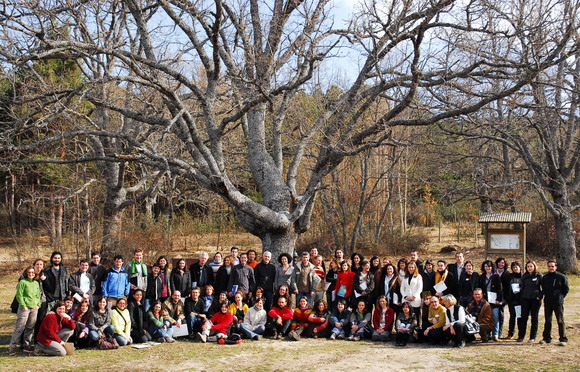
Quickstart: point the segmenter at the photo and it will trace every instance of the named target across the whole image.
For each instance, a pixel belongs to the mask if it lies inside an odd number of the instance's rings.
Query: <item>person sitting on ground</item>
[[[127,309],[127,299],[124,297],[120,297],[122,298],[117,299],[117,303],[116,307],[112,310],[111,315],[111,324],[114,328],[114,337],[119,345],[119,346],[123,346],[128,345],[134,343],[130,335],[131,333],[131,321],[129,312]]]
[[[301,334],[309,327],[308,318],[312,312],[312,308],[308,304],[307,298],[303,296],[299,300],[299,306],[295,308],[294,313],[293,321],[291,327],[291,331],[289,334],[289,339],[296,341],[300,340]]]
[[[308,319],[310,324],[309,328],[306,333],[307,337],[319,338],[323,338],[327,337],[331,329],[329,326],[329,319],[331,315],[327,304],[325,300],[318,300],[315,304],[313,310],[310,315]]]
[[[365,332],[367,325],[369,325],[371,321],[371,314],[367,307],[365,300],[361,299],[358,302],[355,310],[351,313],[350,320],[351,327],[350,331],[350,335],[347,340],[354,341],[358,341],[364,337]],[[364,271],[365,266],[364,260],[362,266]]]
[[[214,300],[214,293],[215,291],[213,286],[209,285],[207,285],[204,289],[204,294],[201,298],[204,302],[203,314],[208,314],[209,311]]]
[[[388,305],[387,298],[381,295],[377,301],[377,305],[374,310],[372,319],[373,331],[371,338],[374,341],[380,341],[385,342],[390,339],[391,333],[395,318],[395,313],[393,309]],[[389,264],[391,267],[393,266]]]
[[[293,313],[292,308],[288,307],[288,303],[286,297],[282,296],[277,299],[277,305],[272,307],[268,314],[270,321],[269,325],[273,330],[273,339],[280,340],[286,336],[289,332],[293,317]]]
[[[64,301],[56,301],[53,312],[48,313],[42,321],[37,337],[37,345],[35,349],[35,354],[40,355],[43,353],[52,356],[65,356],[66,352],[64,345],[73,334],[74,330],[76,329],[76,325],[70,316],[66,314]]]
[[[412,308],[409,302],[405,302],[402,306],[402,311],[398,314],[397,319],[395,324],[396,336],[396,346],[401,346],[405,347],[409,341],[413,340],[413,333],[417,326],[417,321],[416,314],[412,310]]]
[[[137,343],[145,343],[152,340],[151,336],[147,330],[147,320],[146,313],[144,308],[143,299],[143,290],[137,288],[129,300],[128,309],[130,316],[132,328],[131,329],[131,338]]]
[[[75,331],[71,339],[74,343],[76,347],[80,348],[84,348],[88,346],[89,340],[88,336],[89,330],[89,324],[91,313],[90,304],[87,299],[83,299],[75,310],[72,312],[71,317],[75,322],[76,326]]]
[[[337,309],[333,311],[332,315],[329,320],[330,324],[332,327],[330,338],[332,340],[341,339],[345,339],[349,331],[350,323],[350,316],[351,314],[346,307],[346,301],[343,299],[339,299],[337,303]]]
[[[219,312],[220,312],[222,302],[227,301],[229,302],[227,298],[227,292],[223,291],[218,295],[220,296],[215,297],[209,310],[206,314],[208,318],[210,318],[215,314]]]
[[[432,295],[430,291],[424,291],[422,295],[423,297],[422,301],[421,314],[421,323],[417,330],[417,340],[419,343],[426,342],[428,338],[424,334],[425,331],[431,324],[428,319],[429,319],[429,315],[430,301]]]
[[[107,301],[106,297],[102,297],[98,300],[93,309],[91,315],[89,322],[89,338],[91,342],[95,342],[100,339],[109,336],[113,336],[114,332],[114,328],[111,324],[111,311],[107,305]]]
[[[465,334],[465,311],[463,307],[457,304],[456,298],[452,295],[448,295],[441,297],[447,310],[446,311],[445,326],[442,328],[447,338],[455,343],[453,345],[459,348],[464,348],[465,344],[464,336]]]
[[[445,308],[439,303],[439,299],[434,296],[430,298],[430,305],[429,312],[428,321],[430,325],[425,329],[424,334],[432,344],[436,345],[443,344],[446,339],[443,330],[442,330],[445,325]]]
[[[494,325],[494,321],[490,304],[484,299],[482,288],[476,288],[473,292],[473,296],[474,300],[467,306],[467,312],[471,315],[476,318],[480,328],[479,334],[483,343],[488,342],[491,331],[492,332]],[[472,335],[468,335],[468,341],[472,341],[476,338]]]
[[[264,304],[266,304],[266,300],[264,297],[264,288],[257,286],[253,297],[248,300],[248,306],[250,307],[254,306],[255,302],[260,298],[264,300]],[[272,294],[273,297],[273,291],[271,294]]]
[[[171,296],[163,304],[162,308],[164,321],[168,327],[176,326],[177,328],[181,328],[184,325],[185,321],[184,304],[181,300],[181,293],[178,291],[174,291]]]
[[[213,315],[211,319],[202,326],[202,332],[198,333],[197,336],[198,341],[204,342],[217,342],[225,340],[229,332],[229,329],[233,321],[233,315],[229,311],[229,301],[223,301],[220,305],[220,311]]]
[[[229,306],[229,310],[233,317],[233,322],[232,326],[234,330],[232,331],[236,333],[241,333],[240,325],[243,321],[246,314],[249,308],[248,305],[244,303],[245,296],[242,291],[238,290],[235,294],[234,298],[234,302]]]
[[[200,296],[200,291],[199,287],[194,287],[191,291],[191,296],[185,300],[184,309],[184,313],[188,328],[188,333],[190,338],[193,338],[199,332],[201,332],[201,328],[203,324],[207,321],[207,317],[205,309],[205,302]]]
[[[154,340],[161,343],[165,342],[172,343],[176,341],[172,338],[173,333],[173,329],[167,325],[167,323],[164,319],[162,310],[162,306],[160,302],[154,302],[147,313],[149,328],[148,327],[149,333]]]
[[[70,316],[73,313],[74,309],[74,300],[71,296],[67,296],[64,300],[65,306],[65,313]]]
[[[265,331],[265,326],[267,322],[267,314],[264,308],[265,299],[261,297],[257,297],[254,304],[246,313],[243,321],[240,325],[240,328],[244,335],[248,338],[252,340],[260,340]]]

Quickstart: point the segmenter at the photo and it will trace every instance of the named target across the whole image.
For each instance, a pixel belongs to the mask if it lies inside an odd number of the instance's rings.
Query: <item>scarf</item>
[[[142,262],[138,262],[133,258],[131,262],[131,270],[130,274],[135,274],[138,272],[137,269],[137,265],[140,265],[141,267],[141,271],[143,275],[143,276],[147,276],[147,266]]]
[[[355,313],[356,319],[356,320],[360,321],[364,320],[366,314],[364,313],[362,313],[357,309]]]
[[[437,284],[441,282],[445,282],[446,278],[447,278],[448,272],[446,269],[443,273],[441,273],[438,271],[436,272],[435,277],[435,284]]]

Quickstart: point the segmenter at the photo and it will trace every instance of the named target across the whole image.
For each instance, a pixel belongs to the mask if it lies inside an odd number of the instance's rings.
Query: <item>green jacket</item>
[[[155,327],[159,328],[162,328],[164,325],[164,319],[162,315],[158,318],[156,318],[152,311],[147,311],[148,319],[150,326],[152,323]]]
[[[31,308],[40,307],[41,303],[41,298],[40,285],[38,281],[29,279],[23,279],[18,282],[16,293],[16,297],[17,301],[21,307]]]

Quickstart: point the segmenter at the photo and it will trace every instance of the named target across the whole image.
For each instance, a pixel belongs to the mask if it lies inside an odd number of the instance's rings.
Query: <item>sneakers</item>
[[[258,334],[254,335],[251,339],[251,340],[255,341],[259,341],[263,338],[262,337],[261,335],[256,335]]]
[[[500,340],[498,336],[494,336],[493,339],[493,341],[498,342],[500,342]]]
[[[528,340],[528,343],[535,343],[535,339],[532,338]]]
[[[566,346],[567,344],[567,342],[566,341],[562,341],[557,345],[562,346]]]
[[[351,335],[346,339],[349,341],[353,341],[354,340],[354,336],[352,335]]]
[[[272,337],[273,340],[277,340],[278,339],[278,335],[277,331],[274,331]]]
[[[34,356],[40,356],[44,355],[44,351],[43,353],[38,346],[36,346],[33,353]]]
[[[206,335],[199,332],[198,332],[196,336],[197,340],[204,343],[207,342],[207,337]]]
[[[299,341],[300,339],[300,335],[295,331],[291,331],[288,336],[290,340]]]
[[[515,341],[519,343],[520,343],[524,341],[524,339],[523,338],[519,338]]]
[[[336,333],[332,333],[330,337],[331,340],[336,340]]]
[[[153,341],[160,343],[164,343],[165,341],[165,339],[161,337],[162,338],[158,338]]]
[[[165,341],[168,343],[174,343],[175,341],[176,340],[172,337],[170,336],[166,336],[168,337],[165,337]]]
[[[353,339],[355,341],[360,341],[361,337],[357,335],[358,336],[354,336]]]
[[[8,351],[8,355],[11,356],[15,356],[16,354],[16,349],[12,347],[9,347]]]
[[[540,341],[539,344],[548,344],[552,342],[550,341],[548,341],[544,339]]]
[[[342,333],[337,336],[339,340],[340,339],[345,339],[345,334]]]
[[[463,349],[465,346],[465,341],[461,341],[457,346],[458,348]]]

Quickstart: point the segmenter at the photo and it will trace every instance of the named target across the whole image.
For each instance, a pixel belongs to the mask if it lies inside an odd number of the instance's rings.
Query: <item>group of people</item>
[[[556,315],[560,345],[566,345],[563,302],[569,290],[566,275],[557,272],[556,261],[547,261],[547,274],[541,275],[535,261],[528,261],[524,268],[516,261],[508,265],[504,258],[484,261],[478,274],[473,263],[464,259],[463,253],[457,251],[454,263],[422,261],[415,250],[395,263],[375,256],[368,260],[356,252],[347,260],[339,249],[327,265],[315,247],[296,258],[284,253],[273,264],[271,252],[264,252],[259,262],[255,250],[242,253],[233,246],[228,257],[216,252],[211,262],[204,251],[191,266],[184,258],[175,259],[171,269],[167,258],[163,255],[151,266],[144,264],[144,251],[137,248],[128,264],[121,255],[114,256],[112,268],[102,266],[100,253],[92,253],[91,262],[81,259],[77,271],[69,275],[60,252],[52,252],[48,268],[40,258],[24,270],[16,288],[17,321],[8,352],[15,355],[19,344],[23,351],[49,355],[66,355],[65,342],[72,342],[78,347],[92,347],[106,340],[121,346],[152,341],[173,343],[175,335],[202,342],[239,342],[242,337],[257,341],[267,334],[274,339],[299,340],[303,337],[357,340],[392,341],[399,347],[411,342],[450,343],[461,348],[475,339],[474,332],[468,332],[468,320],[478,323],[481,342],[498,341],[502,336],[505,306],[509,308],[508,337],[524,342],[528,320],[532,318],[528,342],[535,342],[542,299],[544,303],[545,321],[542,343],[551,343],[552,314]]]

